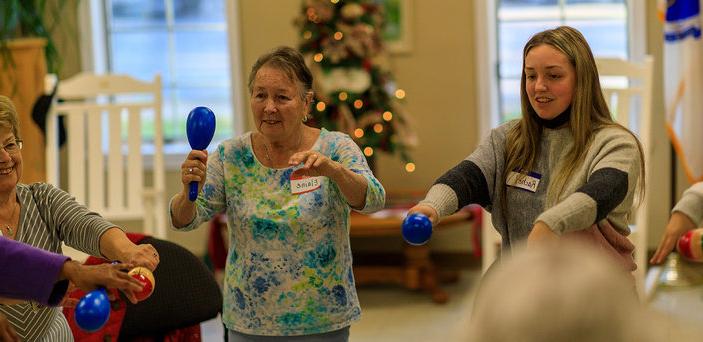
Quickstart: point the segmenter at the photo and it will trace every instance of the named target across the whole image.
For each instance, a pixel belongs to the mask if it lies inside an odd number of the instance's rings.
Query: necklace
[[[263,143],[265,151],[265,155],[269,164],[273,164],[269,153],[269,149],[266,143],[265,142]]]
[[[262,141],[263,147],[264,145],[264,150],[265,156],[270,165],[274,165],[272,158],[270,157],[270,153],[268,145],[265,141]],[[293,149],[294,153],[298,151],[303,142],[303,138],[302,133],[296,147]]]
[[[12,238],[14,238],[16,231],[8,223],[4,224],[4,229],[7,231],[8,235],[7,237]],[[13,221],[14,216],[18,206],[17,202],[14,202],[14,206],[11,214],[8,221]]]

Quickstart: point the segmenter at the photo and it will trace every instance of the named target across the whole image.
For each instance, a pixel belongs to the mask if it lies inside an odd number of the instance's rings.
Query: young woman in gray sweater
[[[528,245],[545,241],[555,241],[561,236],[578,236],[601,245],[630,271],[636,268],[632,256],[633,246],[626,237],[629,233],[628,216],[633,206],[636,189],[643,189],[644,165],[641,145],[631,131],[614,121],[603,97],[595,61],[589,46],[582,34],[574,28],[563,26],[541,32],[533,36],[524,47],[521,86],[522,117],[495,128],[471,155],[440,177],[430,189],[424,200],[409,211],[424,213],[434,222],[469,204],[479,204],[491,212],[493,224],[502,237],[502,250],[507,251],[517,243],[527,241]]]

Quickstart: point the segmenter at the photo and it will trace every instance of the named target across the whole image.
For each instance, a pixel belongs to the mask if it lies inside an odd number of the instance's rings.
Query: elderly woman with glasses
[[[43,183],[24,184],[20,182],[22,174],[22,143],[16,109],[8,97],[0,96],[0,144],[3,148],[0,152],[0,235],[21,242],[55,253],[61,253],[61,242],[65,244],[91,255],[120,261],[137,266],[144,266],[154,271],[159,262],[157,250],[149,244],[136,245],[130,241],[122,230],[77,202],[67,193],[49,184]],[[6,316],[21,339],[29,341],[73,341],[71,331],[65,318],[59,309],[45,306],[36,302],[27,301],[13,304],[0,304],[0,313]],[[124,292],[132,302],[137,302],[133,290]]]

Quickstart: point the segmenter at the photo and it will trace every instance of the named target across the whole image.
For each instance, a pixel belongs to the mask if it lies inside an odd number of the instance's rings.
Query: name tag
[[[509,173],[509,174],[506,180],[506,185],[526,190],[534,193],[536,192],[542,176],[535,172],[522,173],[514,171]]]
[[[301,194],[313,191],[321,187],[321,176],[315,177],[311,177],[299,175],[298,176],[295,172],[291,174],[290,182],[291,190],[292,194]]]

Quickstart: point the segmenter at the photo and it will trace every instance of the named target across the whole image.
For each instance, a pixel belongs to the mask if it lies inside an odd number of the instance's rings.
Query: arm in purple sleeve
[[[0,280],[0,297],[36,301],[45,305],[57,305],[65,294],[68,287],[68,280],[58,281],[62,267],[69,257],[53,253],[2,237],[0,237]]]

